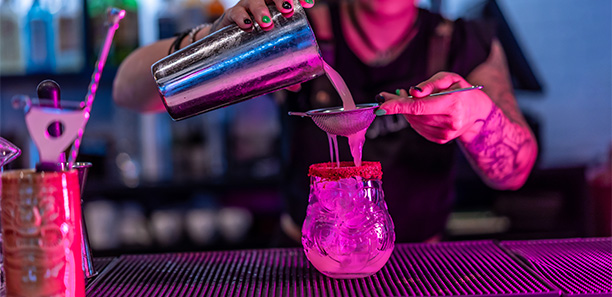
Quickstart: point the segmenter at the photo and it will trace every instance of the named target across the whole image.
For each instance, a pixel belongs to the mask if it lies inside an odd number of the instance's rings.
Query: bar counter
[[[309,263],[301,248],[289,248],[245,250],[135,255],[95,259],[95,265],[100,272],[97,276],[88,280],[86,291],[88,297],[99,296],[543,296],[612,296],[612,238],[575,238],[571,239],[515,241],[494,241],[490,240],[449,242],[434,244],[397,244],[389,260],[382,270],[370,277],[346,280],[328,278],[319,272]]]

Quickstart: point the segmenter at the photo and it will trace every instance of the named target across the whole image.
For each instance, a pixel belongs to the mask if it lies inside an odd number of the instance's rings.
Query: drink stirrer
[[[97,62],[96,63],[85,100],[85,105],[83,109],[83,114],[85,121],[82,127],[79,131],[76,139],[71,149],[68,162],[68,168],[72,168],[76,160],[80,146],[82,142],[83,133],[88,119],[89,119],[92,106],[104,66],[109,53],[115,31],[118,29],[120,20],[125,16],[125,10],[114,8],[109,8],[107,14],[107,20],[106,24],[108,28],[107,34]]]

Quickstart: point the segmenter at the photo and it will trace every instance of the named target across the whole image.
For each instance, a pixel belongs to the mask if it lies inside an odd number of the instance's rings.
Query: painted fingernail
[[[422,92],[422,89],[418,87],[414,86],[412,86],[409,88],[417,91]]]
[[[291,9],[292,7],[290,3],[286,1],[282,3],[282,7],[285,9]]]
[[[384,103],[385,101],[385,99],[383,95],[379,94],[378,93],[375,97],[375,100],[379,103]]]
[[[401,90],[400,89],[396,89],[395,93],[399,96],[401,94]]]
[[[250,25],[252,23],[251,19],[247,18],[245,18],[243,22],[248,25]]]
[[[309,4],[313,4],[313,0],[304,0],[305,2]]]
[[[262,19],[263,22],[266,23],[270,23],[271,21],[270,17],[266,16],[263,16]]]
[[[378,109],[373,113],[377,116],[381,116],[386,114],[386,110],[382,109]]]

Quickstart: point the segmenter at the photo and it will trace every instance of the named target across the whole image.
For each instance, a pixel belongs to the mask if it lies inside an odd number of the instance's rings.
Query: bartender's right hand
[[[219,29],[231,24],[235,23],[242,29],[246,31],[250,31],[253,25],[253,21],[257,22],[263,30],[269,30],[274,27],[271,16],[266,4],[269,3],[274,3],[279,11],[285,16],[288,17],[292,15],[294,10],[294,5],[292,0],[240,0],[236,5],[226,10],[222,16],[214,22],[210,32],[214,32]],[[300,4],[305,8],[311,8],[314,4],[314,0],[299,0]]]

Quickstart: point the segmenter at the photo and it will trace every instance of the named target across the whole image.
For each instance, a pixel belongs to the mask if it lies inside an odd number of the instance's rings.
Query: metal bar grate
[[[612,238],[590,238],[586,239],[576,238],[574,239],[542,240],[522,241],[503,241],[501,246],[516,254],[545,278],[561,289],[564,295],[586,294],[591,295],[612,296]]]
[[[202,252],[169,254],[129,255],[119,257],[92,282],[87,289],[87,296],[309,296],[525,296],[559,296],[559,291],[491,241],[476,241],[472,242],[431,244],[397,244],[389,262],[376,274],[367,278],[347,280],[331,279],[318,272],[307,260],[301,248]]]
[[[99,274],[117,257],[99,257],[93,259],[93,263],[95,271]],[[91,278],[87,279],[86,280],[86,285],[88,286],[93,280],[97,275]]]
[[[112,262],[116,257],[97,257],[99,258],[94,258],[93,261],[94,268],[98,273],[105,269],[106,266]]]

